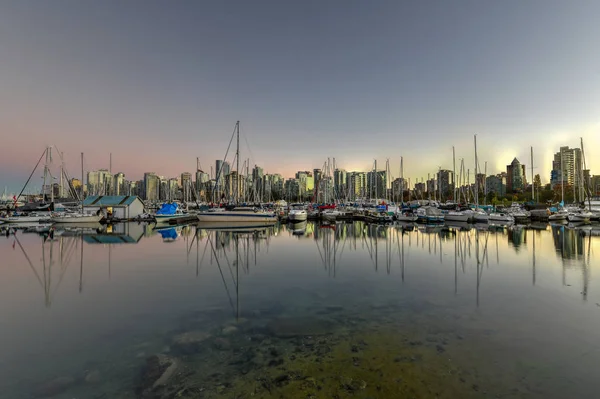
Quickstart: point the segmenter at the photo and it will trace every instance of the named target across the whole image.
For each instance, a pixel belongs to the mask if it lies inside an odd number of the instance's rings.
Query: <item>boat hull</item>
[[[590,217],[587,215],[570,214],[567,216],[567,220],[570,222],[580,222],[584,223],[586,222],[590,222]]]
[[[443,217],[445,221],[456,222],[468,222],[470,219],[470,215],[464,214],[447,214]]]
[[[51,217],[51,221],[55,223],[98,223],[102,219],[102,215],[86,215],[82,216],[65,216]]]
[[[20,216],[16,216],[14,217],[4,217],[0,218],[0,222],[7,223],[12,223],[16,224],[23,223],[38,223],[44,220],[50,219],[47,217],[42,217],[38,216],[32,217],[25,216],[19,217]]]

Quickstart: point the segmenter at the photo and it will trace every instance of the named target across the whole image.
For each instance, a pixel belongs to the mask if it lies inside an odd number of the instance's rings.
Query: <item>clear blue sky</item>
[[[404,155],[406,176],[423,177],[441,167],[452,169],[452,145],[473,169],[473,134],[478,133],[480,161],[488,161],[488,172],[498,173],[516,156],[529,167],[529,147],[534,146],[536,171],[548,182],[552,155],[560,145],[578,146],[583,136],[592,173],[600,174],[600,22],[600,2],[596,1],[229,1],[10,1],[0,2],[0,149],[0,185],[18,190],[47,144],[56,144],[65,154],[71,175],[79,175],[79,152],[85,152],[85,170],[108,167],[109,152],[113,152],[113,172],[122,171],[133,181],[149,170],[170,177],[195,168],[197,156],[206,171],[223,155],[236,120],[242,121],[242,155],[269,172],[291,176],[295,171],[320,167],[328,157],[335,157],[338,165],[348,170],[368,170],[376,157],[382,166],[389,157],[394,176]]]

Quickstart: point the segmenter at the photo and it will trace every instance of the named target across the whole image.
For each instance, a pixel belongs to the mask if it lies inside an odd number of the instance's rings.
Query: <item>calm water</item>
[[[159,232],[144,224],[121,225],[100,233],[93,228],[57,230],[53,237],[22,230],[0,239],[0,398],[243,398],[450,397],[553,398],[600,396],[597,367],[600,362],[600,282],[595,276],[599,272],[600,226],[579,227],[538,225],[509,228],[450,228],[400,225],[380,226],[358,223],[329,226],[310,223],[239,232],[213,231],[192,225]]]

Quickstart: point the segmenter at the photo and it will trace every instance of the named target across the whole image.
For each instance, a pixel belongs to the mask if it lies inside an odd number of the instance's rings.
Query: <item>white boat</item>
[[[225,210],[221,209],[217,211],[213,210],[198,213],[197,217],[200,222],[257,222],[274,223],[278,220],[277,215],[273,212],[269,212],[259,208],[247,207],[236,207],[231,210]]]
[[[517,203],[512,203],[510,208],[507,209],[506,212],[513,216],[514,220],[517,221],[527,221],[531,216],[530,212],[529,212],[524,209]]]
[[[557,213],[552,214],[548,217],[549,221],[554,222],[559,222],[568,220],[567,219],[568,213],[565,209],[561,209],[556,212]]]
[[[185,215],[180,207],[175,203],[164,203],[159,210],[158,209],[154,216],[157,224],[161,224],[168,223],[172,219],[179,218]]]
[[[307,210],[303,207],[298,205],[299,206],[292,206],[292,209],[289,210],[288,217],[289,221],[293,222],[297,222],[306,221],[308,216]]]
[[[102,213],[95,214],[71,213],[67,213],[63,214],[59,214],[51,216],[51,221],[55,223],[98,223],[103,217]]]
[[[492,213],[489,215],[488,222],[491,223],[514,223],[515,220],[513,216],[507,213],[499,212],[497,213]]]
[[[396,220],[402,222],[416,222],[418,218],[412,211],[408,211],[404,210],[406,211],[400,211],[396,213]]]
[[[418,218],[418,221],[430,223],[440,223],[444,221],[444,216],[439,209],[431,206],[424,206],[417,209],[416,213]]]
[[[461,211],[449,211],[448,213],[444,215],[444,221],[463,222],[467,222],[471,219],[471,215],[465,212]]]
[[[32,212],[32,213],[20,215],[11,215],[3,217],[0,217],[0,222],[9,223],[38,223],[44,221],[49,220],[51,217],[50,213],[38,213]]]
[[[476,223],[480,223],[480,224],[484,223],[488,223],[489,219],[489,214],[481,210],[476,210],[478,211],[474,211],[473,216],[473,221]]]
[[[592,213],[577,209],[572,209],[574,210],[569,210],[567,216],[567,220],[570,222],[590,222],[590,218],[594,215]]]

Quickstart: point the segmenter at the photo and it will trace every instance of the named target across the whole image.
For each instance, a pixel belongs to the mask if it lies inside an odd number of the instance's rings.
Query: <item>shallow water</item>
[[[201,226],[187,226],[159,232],[144,224],[121,225],[99,233],[94,228],[57,230],[53,238],[21,230],[0,240],[0,398],[223,398],[468,397],[538,398],[597,397],[596,366],[600,360],[600,284],[597,279],[600,226],[519,226],[511,228],[431,227],[406,225],[380,226],[357,223],[326,226],[311,223],[235,232],[206,230]]]

